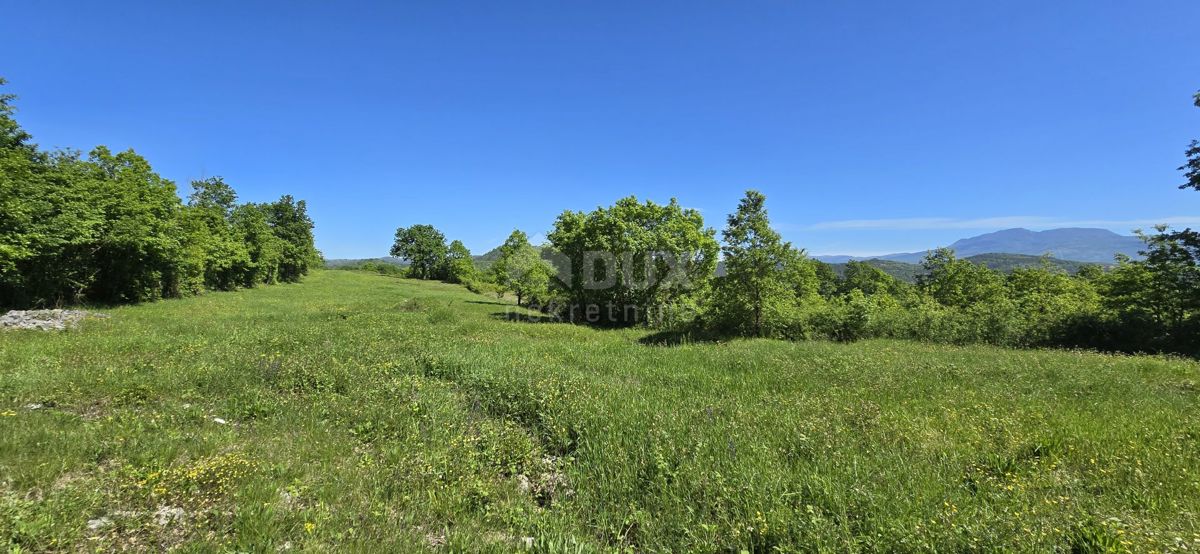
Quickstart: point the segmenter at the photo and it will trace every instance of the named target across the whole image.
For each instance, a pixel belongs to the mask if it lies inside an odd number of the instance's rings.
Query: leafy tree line
[[[783,240],[770,226],[764,194],[748,190],[722,232],[723,246],[695,211],[628,198],[589,213],[563,212],[540,253],[518,230],[499,249],[500,257],[486,269],[477,268],[459,241],[447,246],[442,234],[428,224],[399,229],[393,254],[409,260],[408,276],[463,283],[476,292],[513,293],[520,304],[537,308],[560,320],[613,326],[646,325],[698,340],[743,336],[800,340],[816,338],[847,341],[876,337],[962,344],[981,343],[1022,347],[1075,347],[1114,351],[1200,354],[1200,299],[1194,252],[1189,253],[1170,232],[1142,236],[1147,244],[1144,260],[1121,258],[1112,270],[1087,265],[1074,276],[1046,261],[1040,266],[1003,273],[955,256],[948,248],[929,252],[916,284],[904,282],[865,262],[849,261],[842,275]],[[725,265],[724,275],[714,274],[719,250]],[[461,247],[461,257],[448,254]]]
[[[501,296],[506,293],[514,294],[519,305],[545,298],[553,268],[529,242],[524,232],[515,229],[499,249],[499,257],[485,269],[477,267],[469,250],[460,240],[454,240],[447,245],[445,235],[431,225],[420,224],[397,229],[391,255],[409,263],[402,275],[412,278],[438,280],[465,285],[476,292],[491,292]]]
[[[156,174],[148,161],[131,150],[117,153],[99,145],[85,157],[78,150],[42,151],[14,119],[13,95],[0,95],[0,307],[50,306],[84,302],[134,302],[192,294],[205,290],[225,290],[298,279],[321,260],[313,242],[313,225],[303,202],[286,195],[276,202],[238,204],[235,190],[218,177],[195,181],[186,203],[177,195],[175,183]]]
[[[589,212],[562,212],[540,251],[529,243],[525,233],[516,230],[500,249],[500,256],[486,271],[475,267],[461,242],[447,244],[442,234],[428,224],[398,229],[392,254],[410,260],[410,276],[464,283],[474,290],[515,293],[519,304],[532,306],[562,320],[610,325],[650,325],[676,336],[701,339],[738,336],[795,339],[820,338],[839,340],[885,337],[954,343],[981,343],[1028,347],[1075,347],[1128,352],[1169,352],[1200,356],[1200,232],[1157,227],[1154,233],[1141,235],[1146,244],[1141,261],[1120,256],[1114,269],[1087,266],[1073,276],[1046,261],[1040,267],[1020,268],[1006,274],[957,257],[945,248],[927,254],[916,284],[905,283],[868,264],[851,261],[840,278],[829,265],[809,258],[770,227],[764,195],[751,189],[728,218],[719,243],[698,212],[681,208],[675,200],[663,205],[630,197]],[[1193,142],[1187,152],[1185,188],[1200,190],[1200,143]],[[715,275],[718,256],[724,261],[725,274]]]

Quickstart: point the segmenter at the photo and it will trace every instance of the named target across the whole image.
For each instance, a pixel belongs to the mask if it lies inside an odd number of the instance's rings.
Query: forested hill
[[[1103,264],[1096,264],[1030,255],[1016,254],[996,254],[991,253],[972,256],[963,259],[1006,274],[1018,268],[1032,268],[1041,267],[1043,260],[1052,268],[1060,269],[1072,275],[1076,273],[1085,266]],[[863,260],[867,264],[873,266],[902,281],[914,283],[923,271],[921,264],[884,259]],[[831,263],[835,273],[840,276],[845,272],[846,263]]]

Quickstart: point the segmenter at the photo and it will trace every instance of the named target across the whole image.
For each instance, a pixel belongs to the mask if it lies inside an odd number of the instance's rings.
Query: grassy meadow
[[[1200,551],[1200,364],[1177,359],[870,341],[849,344],[756,340],[676,345],[656,344],[644,330],[601,330],[518,317],[512,304],[454,286],[345,271],[318,271],[305,282],[110,309],[73,332],[0,332],[0,544],[14,552],[144,550],[232,551],[757,552],[831,551]]]

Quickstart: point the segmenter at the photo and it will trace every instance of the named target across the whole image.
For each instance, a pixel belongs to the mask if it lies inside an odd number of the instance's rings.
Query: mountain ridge
[[[1048,255],[1058,260],[1077,262],[1112,264],[1119,253],[1137,259],[1144,244],[1137,236],[1121,235],[1106,229],[1074,227],[1034,231],[1023,228],[1011,228],[956,240],[948,246],[960,257],[968,257],[986,254],[1013,254],[1037,256]],[[824,255],[813,258],[829,263],[844,263],[851,260],[867,260],[874,259],[912,263],[920,263],[927,251],[867,256]]]

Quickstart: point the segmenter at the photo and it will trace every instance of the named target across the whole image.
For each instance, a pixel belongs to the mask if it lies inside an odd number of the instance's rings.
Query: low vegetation
[[[0,542],[12,551],[158,549],[267,551],[337,549],[577,552],[790,551],[1179,550],[1200,548],[1200,365],[1176,359],[871,340],[850,344],[753,339],[662,347],[647,330],[537,323],[544,316],[452,285],[345,271],[320,271],[304,282],[118,308],[72,332],[0,332]]]

